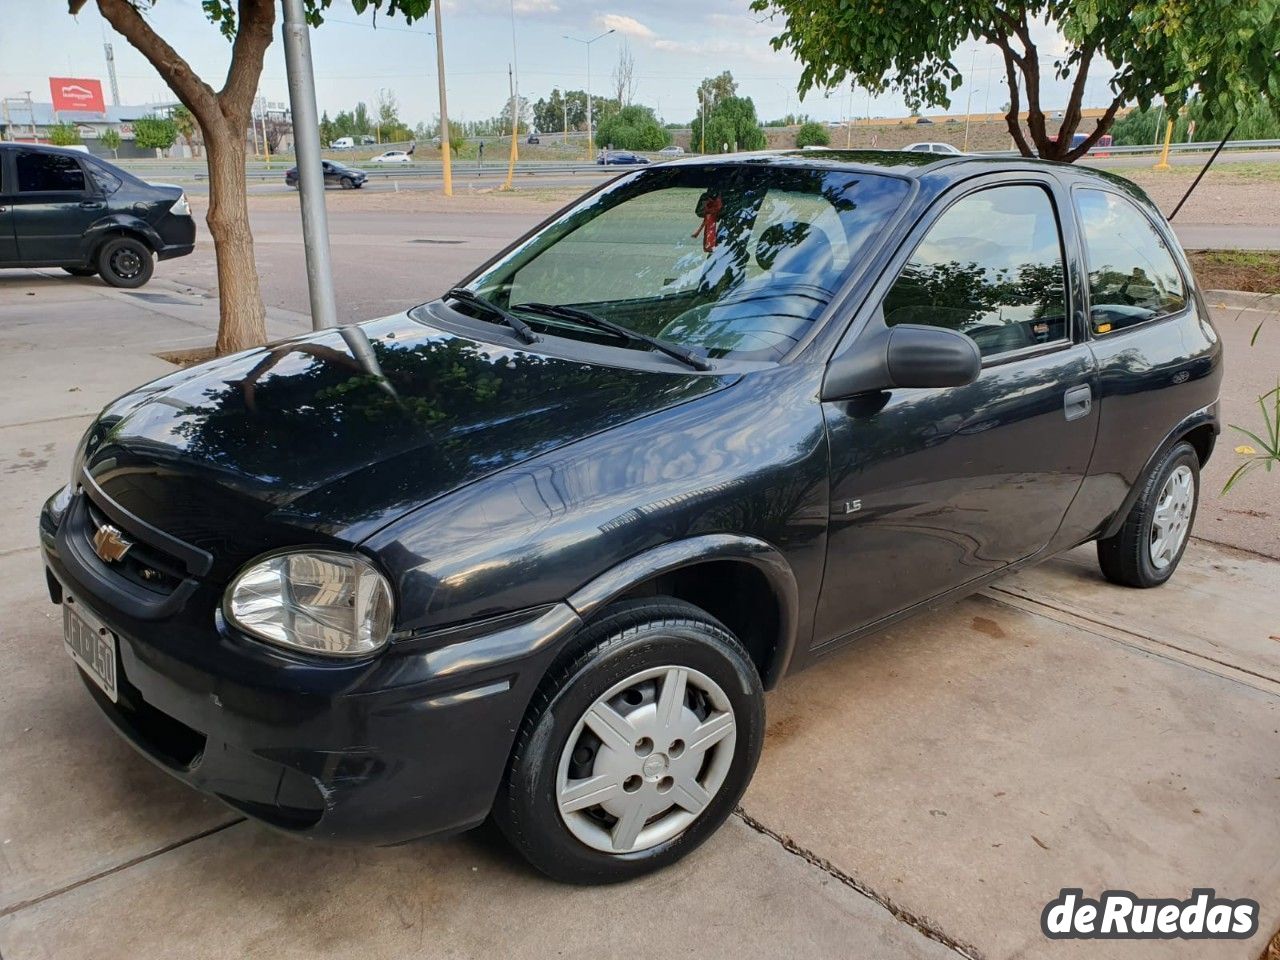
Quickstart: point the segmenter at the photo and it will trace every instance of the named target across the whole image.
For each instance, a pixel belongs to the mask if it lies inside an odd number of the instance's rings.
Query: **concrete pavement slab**
[[[1280,563],[1197,539],[1191,541],[1174,577],[1167,587],[1150,590],[1135,590],[1107,583],[1098,568],[1095,548],[1091,543],[1001,582],[987,591],[996,598],[1012,595],[1035,602],[1037,611],[1051,617],[1061,610],[1091,624],[1103,625],[1199,657],[1201,666],[1233,667],[1254,678],[1271,680],[1280,691]]]
[[[1254,959],[1280,921],[1280,697],[985,598],[971,598],[954,607],[918,618],[833,656],[785,684],[770,702],[769,734],[759,770],[743,804],[746,812],[805,850],[813,851],[872,890],[958,940],[976,944],[984,957],[1097,956]],[[1185,897],[1193,887],[1215,887],[1223,897],[1253,897],[1262,903],[1260,933],[1252,941],[1126,941],[1121,952],[1086,941],[1046,941],[1039,929],[1040,910],[1065,887],[1079,887],[1095,897],[1105,889],[1129,889],[1142,896]]]
[[[410,958],[681,957],[736,960],[749,956],[896,958],[948,958],[956,955],[735,817],[697,854],[664,873],[620,886],[585,888],[557,885],[536,875],[488,833],[381,850],[308,844],[276,836],[253,824],[239,824],[0,920],[0,951],[7,960],[84,957],[105,960],[270,957],[279,960]]]
[[[32,549],[0,557],[0,803],[0,912],[83,880],[237,818],[229,809],[190,790],[155,768],[117,737],[83,688],[76,668],[62,647],[60,610],[49,602],[39,551]]]
[[[0,484],[3,490],[4,509],[0,510],[0,556],[25,548],[38,546],[37,516],[41,505],[58,487],[68,482],[75,447],[90,422],[90,417],[71,417],[50,421],[0,428]]]

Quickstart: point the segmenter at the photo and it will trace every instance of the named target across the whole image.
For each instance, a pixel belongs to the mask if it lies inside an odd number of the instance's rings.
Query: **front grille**
[[[131,545],[123,558],[105,565],[114,573],[137,586],[161,596],[169,596],[180,585],[186,573],[182,561],[144,541],[134,532],[110,520],[96,504],[86,498],[86,521],[81,532],[90,550],[93,550],[93,539],[98,530],[107,524],[115,527]]]

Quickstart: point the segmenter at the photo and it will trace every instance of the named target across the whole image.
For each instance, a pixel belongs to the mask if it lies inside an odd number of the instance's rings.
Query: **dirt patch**
[[[1280,251],[1224,250],[1203,250],[1188,253],[1197,280],[1205,289],[1236,290],[1255,293],[1277,294],[1276,307],[1280,307]]]
[[[214,359],[216,355],[216,348],[212,345],[178,351],[165,352],[154,354],[158,358],[182,368],[188,367]]]
[[[766,730],[766,740],[771,743],[785,742],[793,738],[802,726],[802,720],[800,714],[788,714],[769,721]]]
[[[1268,945],[1259,956],[1258,960],[1280,960],[1280,931],[1277,932]]]
[[[1230,224],[1268,226],[1280,221],[1280,189],[1257,169],[1271,164],[1219,163],[1212,166],[1177,216],[1177,224]],[[1178,165],[1167,171],[1156,171],[1146,167],[1113,167],[1110,171],[1135,183],[1145,190],[1157,207],[1166,214],[1170,213],[1189,188],[1200,168],[1193,165]]]

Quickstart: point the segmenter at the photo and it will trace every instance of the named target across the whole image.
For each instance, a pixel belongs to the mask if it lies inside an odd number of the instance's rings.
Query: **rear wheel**
[[[1164,456],[1143,482],[1140,493],[1119,531],[1114,536],[1098,541],[1097,549],[1100,567],[1105,577],[1118,584],[1141,588],[1159,586],[1168,580],[1176,569],[1186,548],[1198,505],[1199,479],[1199,458],[1192,446],[1185,441],[1177,444]]]
[[[152,252],[146,244],[134,237],[119,237],[106,241],[99,250],[97,262],[98,270],[104,281],[113,287],[134,288],[144,285],[151,278],[154,268],[154,260]]]
[[[523,723],[494,810],[494,818],[511,843],[536,867],[557,880],[579,883],[613,882],[633,878],[668,865],[687,855],[717,830],[734,809],[756,766],[764,729],[763,692],[754,665],[730,632],[699,608],[672,598],[627,601],[612,608],[579,636],[580,654],[548,676]]]
[[[65,266],[61,268],[67,273],[75,277],[90,277],[95,276],[98,272],[97,267],[87,266]]]

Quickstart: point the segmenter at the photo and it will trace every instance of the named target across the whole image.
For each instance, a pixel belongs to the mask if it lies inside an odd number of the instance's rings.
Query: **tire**
[[[714,833],[734,810],[755,769],[764,736],[763,689],[753,663],[731,632],[696,606],[671,598],[647,598],[617,603],[579,633],[570,654],[553,667],[535,695],[517,737],[492,816],[507,839],[531,864],[555,880],[584,884],[624,881],[663,868],[686,856]],[[670,723],[661,723],[664,690],[684,691]],[[577,807],[562,813],[557,799],[576,783],[577,794],[569,802]],[[581,792],[592,779],[607,786],[588,793]],[[602,725],[600,716],[608,716],[615,726]]]
[[[97,258],[98,273],[107,284],[119,288],[135,288],[143,286],[152,276],[154,269],[154,258],[151,250],[144,242],[132,237],[117,237],[106,241],[99,250]]]
[[[61,268],[71,276],[76,277],[85,278],[95,276],[98,272],[97,267],[87,266],[65,266]]]
[[[1138,496],[1120,529],[1114,536],[1098,540],[1097,547],[1099,564],[1104,576],[1113,583],[1138,588],[1151,588],[1165,583],[1177,568],[1188,542],[1198,506],[1199,482],[1199,458],[1193,447],[1184,441],[1174,445],[1144,479]]]
[[[346,190],[353,189],[355,184],[351,177],[343,177],[341,180],[341,187]]]

